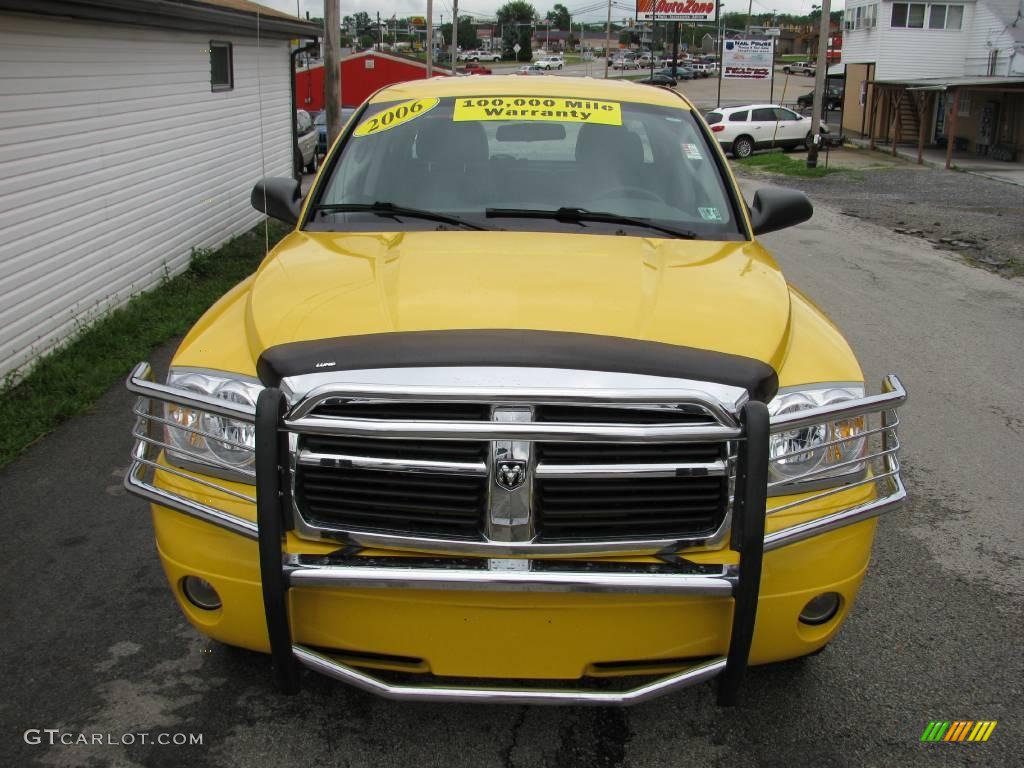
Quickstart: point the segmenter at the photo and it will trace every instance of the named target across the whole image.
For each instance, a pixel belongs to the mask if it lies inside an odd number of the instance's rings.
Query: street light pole
[[[718,6],[719,57],[718,68],[719,75],[718,80],[718,87],[716,108],[721,106],[721,100],[722,80],[724,72],[724,17],[722,10],[726,5],[719,1]]]

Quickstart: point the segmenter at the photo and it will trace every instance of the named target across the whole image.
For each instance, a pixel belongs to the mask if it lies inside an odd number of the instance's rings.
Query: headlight
[[[169,423],[165,428],[166,442],[182,451],[169,450],[166,455],[172,464],[229,479],[252,482],[244,473],[251,470],[254,463],[255,429],[254,424],[169,403],[165,407],[165,418]],[[168,375],[167,384],[253,407],[263,386],[256,380],[211,372],[172,368]],[[188,429],[176,428],[170,424],[177,424]]]
[[[866,441],[863,435],[865,428],[864,416],[857,416],[847,420],[828,422],[774,434],[770,437],[769,454],[769,495],[780,495],[839,485],[864,471],[864,463],[856,460],[863,455]],[[772,417],[862,398],[864,394],[864,386],[843,384],[791,389],[781,392],[767,406]]]

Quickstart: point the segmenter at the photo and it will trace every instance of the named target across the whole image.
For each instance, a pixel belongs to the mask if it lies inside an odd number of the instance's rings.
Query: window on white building
[[[874,3],[846,9],[844,20],[844,29],[851,30],[855,30],[872,28],[876,26],[878,3]]]
[[[233,89],[233,73],[232,46],[230,42],[210,41],[211,72],[211,91],[223,91]]]
[[[943,30],[958,30],[962,28],[963,5],[912,3],[893,3],[890,26],[894,28],[905,28]]]

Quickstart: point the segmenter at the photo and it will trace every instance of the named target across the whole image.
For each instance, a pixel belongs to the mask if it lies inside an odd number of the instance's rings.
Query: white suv
[[[787,151],[803,146],[808,147],[812,137],[810,120],[789,109],[770,104],[754,104],[742,106],[716,109],[709,112],[705,118],[722,149],[738,158],[748,157],[755,149],[782,148]],[[828,126],[822,122],[819,129],[822,134],[828,133]]]
[[[563,68],[564,62],[561,56],[553,55],[549,56],[546,56],[535,62],[535,65],[546,70],[556,69],[560,70]]]

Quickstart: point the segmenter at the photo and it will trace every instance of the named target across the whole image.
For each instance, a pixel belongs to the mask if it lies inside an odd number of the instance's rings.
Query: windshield
[[[572,221],[523,215],[524,211],[583,210],[648,221],[693,232],[702,239],[735,240],[745,239],[715,157],[690,110],[624,102],[548,97],[487,96],[416,100],[369,105],[347,140],[325,183],[319,187],[307,228],[321,230],[381,229],[381,216],[351,208],[381,204],[450,215],[489,228],[624,234],[658,237],[666,234],[610,221]],[[387,222],[388,230],[438,228],[438,222],[395,215]],[[515,217],[501,214],[514,209]]]

